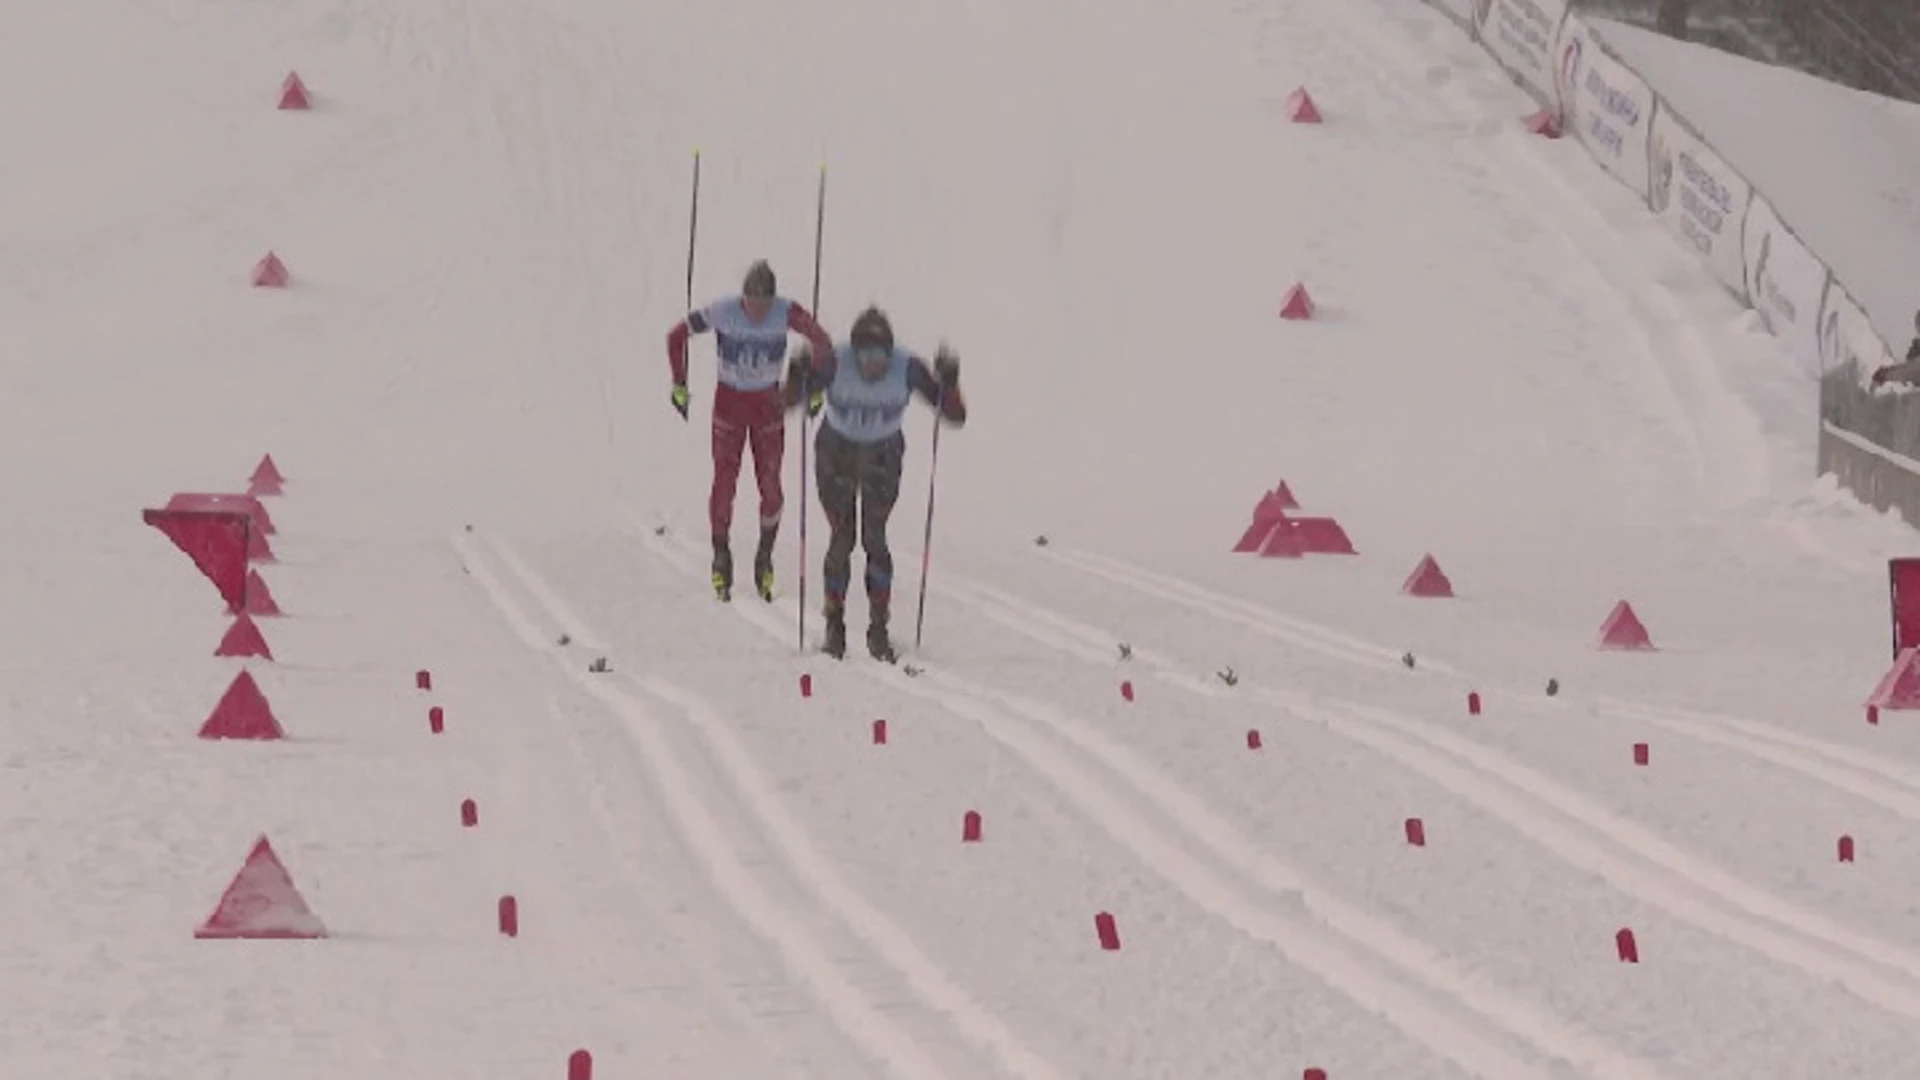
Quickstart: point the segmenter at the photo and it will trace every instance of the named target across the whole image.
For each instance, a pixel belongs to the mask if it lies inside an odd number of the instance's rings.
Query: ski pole
[[[698,211],[698,199],[700,183],[700,151],[696,149],[693,155],[693,170],[686,286],[686,309],[691,312],[693,301],[693,288]]]
[[[802,439],[799,461],[800,475],[799,538],[799,591],[797,621],[797,639],[799,651],[805,652],[807,544],[808,445],[810,441],[811,415],[808,409],[812,379],[811,366],[802,385]],[[826,181],[826,165],[822,163],[819,174],[816,213],[816,230],[811,306],[816,323],[820,318],[819,297],[820,293]]]
[[[930,563],[938,456],[939,438],[944,412],[945,385],[943,384],[936,400],[936,415],[934,423],[930,456],[929,482],[925,528],[922,550],[922,563],[918,593],[915,633],[915,650],[920,650],[924,618],[927,583]]]

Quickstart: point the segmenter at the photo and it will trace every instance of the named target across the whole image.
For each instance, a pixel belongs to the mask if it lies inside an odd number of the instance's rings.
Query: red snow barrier
[[[308,110],[311,104],[305,85],[296,72],[290,72],[283,82],[281,96],[278,107],[282,110]]]
[[[1469,714],[1475,716],[1481,715],[1482,709],[1482,705],[1481,698],[1478,691],[1468,693],[1467,704]]]
[[[470,798],[463,800],[460,809],[462,827],[471,828],[476,827],[478,823],[478,814],[476,801]]]
[[[1853,838],[1847,835],[1843,835],[1838,839],[1837,850],[1838,861],[1845,863],[1853,863],[1855,859],[1855,843]]]
[[[1328,1080],[1328,1075],[1324,1069],[1314,1067],[1310,1067],[1304,1070],[1302,1080]]]
[[[270,453],[263,456],[249,480],[248,494],[256,496],[282,495],[285,478],[279,473]]]
[[[287,268],[275,253],[270,250],[254,267],[251,278],[252,286],[264,288],[283,288],[288,285],[289,277]]]
[[[500,898],[497,905],[497,919],[499,932],[504,936],[517,937],[518,929],[517,899],[511,895],[505,895]]]
[[[1413,571],[1403,584],[1402,593],[1410,596],[1426,598],[1452,598],[1454,594],[1450,580],[1438,565],[1431,553],[1424,555]]]
[[[590,1053],[584,1049],[577,1049],[569,1056],[567,1080],[592,1080],[593,1061]]]
[[[271,661],[275,658],[257,626],[243,610],[224,636],[215,651],[217,657],[256,657]]]
[[[1306,88],[1302,86],[1290,94],[1286,101],[1286,111],[1289,121],[1296,123],[1321,124],[1323,118],[1316,104]]]
[[[1345,531],[1335,519],[1327,517],[1313,518],[1297,518],[1292,520],[1292,530],[1304,551],[1317,554],[1357,554]]]
[[[1650,651],[1654,649],[1647,631],[1627,601],[1621,600],[1616,605],[1601,627],[1595,647],[1612,650]]]
[[[1129,681],[1123,680],[1120,686],[1120,691],[1124,700],[1132,703],[1135,699],[1135,695],[1133,684]]]
[[[249,515],[231,510],[146,509],[141,512],[145,523],[158,529],[186,554],[216,587],[232,612],[239,612],[244,606],[247,581],[247,554],[251,529]]]
[[[1283,479],[1270,494],[1272,499],[1277,507],[1282,510],[1298,509],[1300,505],[1291,492],[1287,483]]]
[[[275,560],[266,536],[274,531],[264,508],[254,496],[245,495],[199,493],[177,493],[168,500],[165,509],[169,511],[208,512],[216,513],[227,512],[244,514],[249,520],[246,550],[246,560],[270,562]]]
[[[802,673],[799,678],[799,689],[800,693],[803,698],[810,698],[812,695],[813,687],[810,673]]]
[[[249,570],[245,582],[244,610],[247,615],[258,617],[270,617],[283,615],[265,581],[256,570]]]
[[[1876,686],[1868,700],[1868,705],[1878,710],[1905,710],[1920,709],[1920,647],[1909,647],[1902,650],[1898,657]],[[1877,711],[1869,715],[1870,722],[1877,722]]]
[[[205,922],[193,932],[199,939],[315,939],[329,936],[323,924],[309,908],[265,835],[261,835],[240,869]]]
[[[1258,750],[1262,748],[1262,737],[1259,731],[1250,729],[1246,734],[1246,745],[1249,750]]]
[[[430,691],[432,687],[431,673],[423,669],[416,672],[416,688],[423,691]]]
[[[1424,847],[1426,843],[1423,821],[1418,818],[1407,818],[1404,825],[1406,840],[1409,845],[1419,847]]]
[[[440,734],[444,732],[444,712],[442,706],[434,706],[429,709],[428,715],[430,732],[434,734]]]
[[[230,685],[199,730],[198,737],[205,739],[279,740],[285,737],[285,732],[273,714],[270,705],[249,672],[243,670]]]
[[[1633,758],[1635,766],[1648,766],[1650,759],[1650,746],[1645,743],[1636,743],[1633,747]]]
[[[1314,316],[1314,304],[1303,285],[1296,282],[1285,295],[1280,312],[1280,318],[1288,320],[1308,320]]]
[[[887,721],[883,719],[877,719],[872,722],[872,740],[874,745],[885,745],[887,741]]]
[[[1624,963],[1639,963],[1639,955],[1635,936],[1631,928],[1621,928],[1616,935],[1616,949],[1619,960]]]
[[[978,812],[969,810],[963,817],[962,843],[976,843],[981,841],[982,829],[982,818]]]
[[[1095,917],[1096,932],[1102,949],[1110,951],[1118,950],[1120,946],[1116,923],[1113,915],[1106,912],[1100,912]]]

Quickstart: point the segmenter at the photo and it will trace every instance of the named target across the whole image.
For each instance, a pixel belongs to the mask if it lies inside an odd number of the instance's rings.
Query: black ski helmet
[[[850,333],[851,343],[856,350],[867,347],[876,347],[890,352],[894,346],[893,330],[887,317],[877,306],[868,306],[853,322]]]
[[[768,262],[763,259],[754,262],[747,271],[743,283],[742,291],[744,296],[772,298],[776,295],[776,278]]]

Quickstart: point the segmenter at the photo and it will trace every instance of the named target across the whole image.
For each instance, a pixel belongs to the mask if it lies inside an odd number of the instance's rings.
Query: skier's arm
[[[965,425],[967,418],[967,408],[958,384],[958,358],[943,351],[937,362],[939,374],[922,358],[916,355],[909,356],[908,379],[910,388],[939,409],[943,418],[956,427]]]
[[[688,374],[687,346],[690,335],[704,333],[711,329],[711,322],[705,309],[690,313],[670,330],[667,339],[667,351],[673,384],[679,386],[686,385]]]
[[[831,339],[810,312],[798,303],[790,303],[788,307],[787,323],[790,330],[803,336],[812,347],[812,352],[815,357],[831,357],[833,350]]]

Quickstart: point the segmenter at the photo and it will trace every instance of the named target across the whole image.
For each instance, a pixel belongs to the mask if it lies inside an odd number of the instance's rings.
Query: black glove
[[[935,375],[944,388],[957,388],[959,376],[959,357],[943,344],[937,353],[934,365]]]

